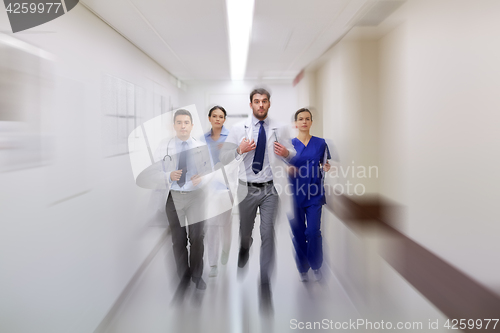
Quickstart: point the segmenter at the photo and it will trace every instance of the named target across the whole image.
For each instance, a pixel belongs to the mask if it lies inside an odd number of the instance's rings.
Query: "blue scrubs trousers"
[[[320,268],[323,260],[322,241],[322,237],[320,228],[321,222],[322,205],[313,205],[305,207],[299,207],[295,204],[294,213],[294,218],[290,222],[293,238],[293,242],[296,254],[296,262],[299,273],[306,273],[311,268],[315,270]]]

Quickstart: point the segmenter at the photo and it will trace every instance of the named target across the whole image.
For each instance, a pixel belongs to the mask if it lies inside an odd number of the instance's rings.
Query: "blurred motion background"
[[[327,184],[362,184],[363,194],[329,195],[322,226],[327,281],[304,295],[294,266],[286,212],[281,212],[277,232],[279,250],[274,293],[275,318],[269,323],[255,313],[251,293],[245,294],[236,278],[237,227],[234,232],[231,262],[218,281],[210,280],[202,309],[211,313],[213,303],[227,310],[217,313],[229,326],[213,328],[208,324],[199,324],[208,332],[289,332],[291,318],[302,320],[341,318],[424,322],[439,319],[441,332],[446,318],[469,319],[496,318],[500,312],[499,221],[497,209],[500,162],[500,19],[500,2],[493,0],[369,0],[255,1],[246,72],[242,79],[231,80],[225,1],[83,0],[69,13],[40,26],[13,35],[3,6],[0,10],[0,332],[122,332],[180,332],[183,326],[172,326],[158,307],[167,311],[174,276],[166,221],[151,203],[151,191],[135,186],[127,143],[129,134],[144,122],[179,107],[195,104],[204,130],[209,131],[208,108],[218,103],[228,110],[227,128],[249,115],[248,96],[254,86],[267,86],[272,92],[270,116],[290,123],[294,112],[301,107],[312,106],[314,114],[313,134],[334,141],[340,157],[339,176],[326,178]],[[308,305],[322,305],[318,313],[303,311]],[[152,302],[137,296],[160,292]],[[372,166],[377,172],[363,174],[360,170]],[[256,288],[256,279],[246,281],[250,288]],[[250,256],[257,268],[257,250]]]

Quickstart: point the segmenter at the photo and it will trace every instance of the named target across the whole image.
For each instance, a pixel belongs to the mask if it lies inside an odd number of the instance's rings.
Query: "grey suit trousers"
[[[176,192],[171,192],[168,197],[166,205],[166,211],[172,235],[173,250],[178,274],[180,278],[192,277],[194,279],[201,278],[203,271],[204,239],[204,221],[199,221],[199,218],[193,218],[193,214],[197,211],[203,211],[203,191],[199,190],[182,194]],[[188,239],[190,245],[188,254]],[[184,222],[187,217],[188,223]]]
[[[242,193],[248,192],[239,205],[240,223],[240,244],[241,248],[248,250],[253,242],[252,235],[257,209],[260,208],[260,229],[261,239],[260,262],[261,283],[269,283],[269,281],[274,263],[275,251],[275,237],[274,226],[277,215],[279,203],[279,196],[273,184],[270,184],[263,187],[253,187],[240,184],[238,192]]]

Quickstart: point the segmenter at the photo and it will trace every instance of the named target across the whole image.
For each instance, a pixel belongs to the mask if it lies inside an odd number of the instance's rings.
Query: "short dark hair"
[[[270,92],[263,88],[255,88],[250,94],[250,102],[252,102],[253,98],[254,95],[257,94],[263,95],[267,95],[267,97],[270,101]]]
[[[294,116],[294,120],[297,121],[298,115],[303,112],[307,112],[309,113],[311,117],[311,122],[313,119],[313,118],[312,114],[310,110],[306,108],[302,108],[296,111]]]
[[[214,106],[209,110],[208,117],[210,117],[213,111],[217,110],[217,109],[221,110],[224,114],[224,118],[226,118],[227,114],[225,109],[221,106],[217,105],[215,106]]]
[[[190,118],[192,124],[193,122],[193,121],[191,113],[187,110],[183,109],[180,109],[176,111],[174,116],[173,121],[175,124],[176,118],[177,116],[184,115],[188,115]]]

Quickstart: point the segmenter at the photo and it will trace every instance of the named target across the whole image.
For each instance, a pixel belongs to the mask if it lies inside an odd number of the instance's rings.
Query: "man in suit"
[[[166,181],[170,184],[166,202],[166,212],[172,235],[173,250],[178,274],[181,280],[178,290],[178,296],[182,295],[191,280],[195,283],[197,289],[204,290],[206,285],[202,277],[204,248],[204,222],[205,218],[204,201],[204,182],[202,175],[211,172],[209,151],[206,144],[199,142],[191,136],[193,125],[192,115],[189,111],[181,109],[175,112],[174,119],[174,128],[176,136],[168,141],[164,141],[157,150],[157,156],[163,155]],[[190,246],[189,255],[187,247],[189,241]]]
[[[279,168],[285,168],[285,162],[289,161],[295,154],[288,131],[287,127],[271,119],[268,115],[268,111],[271,105],[270,94],[266,89],[254,89],[250,95],[251,117],[245,121],[233,126],[221,151],[221,161],[226,164],[235,159],[240,161],[238,177],[239,184],[238,193],[240,221],[240,247],[238,259],[238,267],[244,268],[249,258],[249,249],[253,242],[252,233],[258,207],[260,211],[260,230],[262,243],[260,253],[260,290],[261,300],[266,306],[271,304],[270,278],[274,261],[275,249],[274,226],[278,211],[279,199],[275,184],[279,177]],[[286,172],[281,172],[282,178],[286,178]]]

